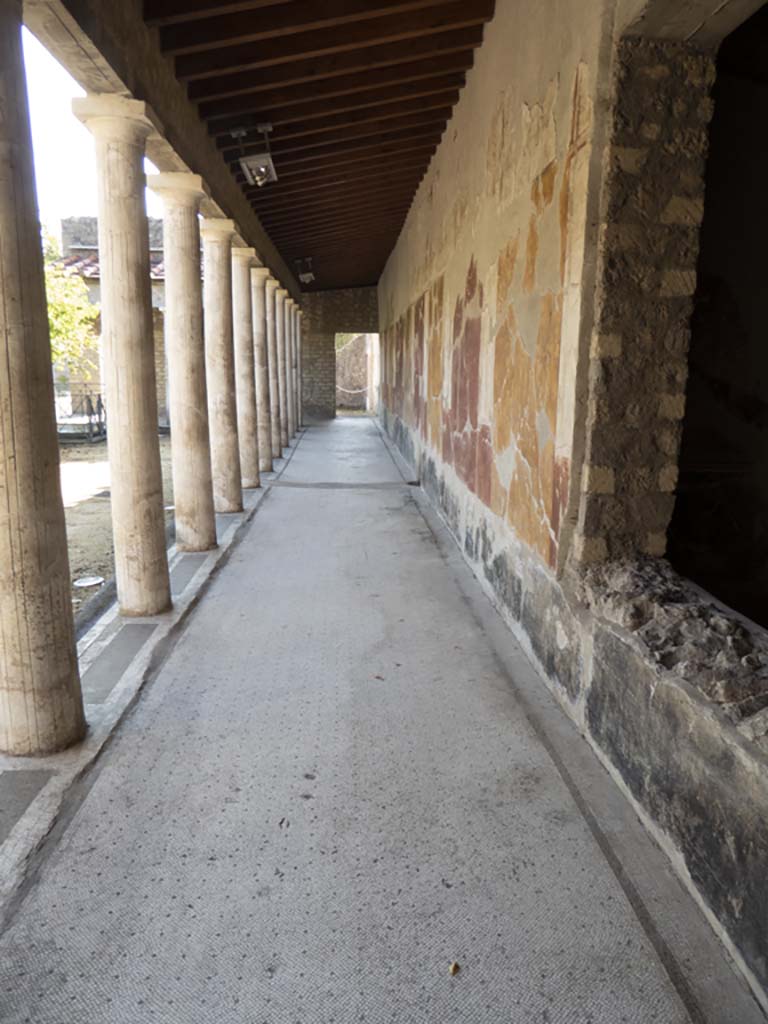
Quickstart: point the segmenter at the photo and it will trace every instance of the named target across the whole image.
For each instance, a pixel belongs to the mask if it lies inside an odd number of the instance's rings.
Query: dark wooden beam
[[[447,105],[455,103],[464,82],[463,72],[423,80],[418,83],[409,82],[375,90],[359,92],[329,99],[312,100],[270,110],[260,108],[249,113],[241,113],[209,121],[209,129],[213,135],[231,138],[232,132],[242,129],[255,130],[259,123],[271,123],[274,130],[283,125],[290,125],[304,121],[331,121],[335,117],[348,116],[353,112],[393,109],[417,109],[416,100],[426,98],[433,102],[435,97],[441,97],[440,103]]]
[[[410,12],[439,5],[445,0],[295,0],[276,6],[229,13],[212,10],[210,18],[163,27],[160,33],[160,47],[170,55],[191,54],[219,48],[274,39],[278,37],[338,27],[361,21],[377,20],[384,16],[404,15]]]
[[[295,226],[299,229],[311,227],[319,223],[340,222],[358,215],[376,214],[411,205],[414,196],[410,189],[399,189],[386,194],[376,195],[360,195],[350,198],[347,204],[340,203],[333,206],[316,208],[312,210],[297,209],[292,211],[278,212],[260,215],[260,220],[270,235],[287,230]]]
[[[348,96],[361,97],[388,87],[403,86],[407,83],[425,82],[448,75],[462,76],[473,64],[473,50],[464,50],[431,58],[429,62],[419,61],[390,65],[357,73],[270,89],[254,90],[237,95],[200,103],[198,109],[202,119],[231,118],[237,113],[254,111],[265,112],[278,108],[300,105],[307,101],[321,102]]]
[[[385,131],[447,122],[452,114],[452,108],[458,98],[458,92],[404,101],[384,107],[370,108],[329,117],[324,121],[311,120],[298,122],[275,129],[270,138],[270,148],[273,155],[336,141],[376,134]],[[232,137],[217,140],[227,162],[232,162],[242,154],[260,152],[264,143],[251,142],[252,137],[243,141],[243,145],[234,147]]]
[[[407,213],[407,209],[394,213],[388,218],[358,218],[345,223],[320,225],[300,231],[295,231],[289,234],[275,234],[274,242],[282,249],[286,242],[296,242],[306,250],[311,256],[311,246],[316,245],[323,240],[335,237],[354,237],[359,231],[380,230],[384,233],[394,229],[394,224],[401,225]]]
[[[286,203],[295,203],[330,195],[363,186],[375,189],[383,183],[401,181],[419,181],[423,176],[426,164],[425,160],[420,155],[417,160],[410,162],[402,161],[393,166],[372,165],[362,172],[348,171],[342,169],[323,174],[309,175],[300,180],[290,181],[286,184],[279,181],[259,190],[249,190],[248,194],[255,209],[267,208]]]
[[[315,214],[307,219],[297,218],[284,222],[269,222],[264,225],[273,240],[285,239],[292,237],[303,239],[318,231],[348,227],[354,229],[356,224],[389,224],[400,215],[404,215],[411,206],[412,196],[395,196],[387,200],[383,200],[379,203],[361,202],[355,204],[348,209]]]
[[[310,159],[292,161],[289,157],[280,163],[277,186],[298,180],[307,180],[310,175],[318,174],[323,175],[343,170],[361,170],[373,166],[409,162],[421,156],[426,167],[439,142],[441,132],[427,139],[419,133],[408,139],[403,138],[376,145],[366,145],[364,149],[352,150],[334,147],[330,153],[314,153]],[[270,188],[245,187],[245,178],[236,163],[233,168],[237,181],[244,185],[247,196],[262,194]]]
[[[395,42],[442,31],[486,23],[493,15],[494,0],[451,0],[453,1],[403,14],[392,15],[335,27],[277,37],[265,43],[244,43],[203,52],[177,56],[176,73],[180,79],[187,80],[261,67]]]
[[[406,64],[414,61],[427,62],[440,55],[465,53],[482,43],[483,24],[471,26],[397,42],[367,47],[359,52],[355,50],[292,62],[263,69],[254,69],[198,79],[189,83],[188,91],[191,99],[197,101],[225,98],[258,90],[305,84],[313,85],[352,74],[366,74],[380,68]]]
[[[273,200],[257,203],[252,201],[253,208],[259,216],[266,212],[277,213],[287,210],[299,209],[308,211],[318,207],[324,207],[330,204],[352,199],[359,195],[377,196],[396,189],[409,189],[414,193],[423,175],[420,171],[388,177],[384,175],[374,179],[362,179],[354,183],[348,183],[332,188],[304,192],[293,195],[277,196]]]
[[[144,0],[144,20],[151,25],[170,24],[198,19],[206,19],[211,16],[212,10],[221,15],[257,9],[275,5],[289,0]]]

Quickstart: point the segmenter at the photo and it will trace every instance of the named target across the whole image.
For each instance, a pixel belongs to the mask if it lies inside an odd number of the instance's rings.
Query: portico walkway
[[[358,1022],[643,1024],[756,1020],[754,1008],[679,886],[593,757],[540,687],[526,698],[532,672],[484,601],[431,518],[417,489],[407,485],[372,420],[345,419],[307,429],[288,468],[187,625],[182,638],[76,797],[34,880],[0,940],[0,1020],[41,1024],[204,1024],[350,1024]],[[620,863],[623,850],[633,851],[637,867]],[[677,949],[665,931],[677,928]]]

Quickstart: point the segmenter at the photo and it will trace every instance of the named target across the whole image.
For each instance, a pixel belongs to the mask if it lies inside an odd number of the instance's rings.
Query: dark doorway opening
[[[726,604],[768,627],[768,130],[768,4],[726,39],[720,51],[714,95],[715,111],[711,127],[697,293],[693,313],[686,412],[684,421],[677,502],[669,536],[669,558],[678,571],[701,585]]]

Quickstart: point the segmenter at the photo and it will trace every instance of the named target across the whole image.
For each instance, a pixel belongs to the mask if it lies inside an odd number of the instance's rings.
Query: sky
[[[70,216],[95,216],[97,212],[96,175],[93,137],[71,112],[72,98],[85,95],[84,91],[68,73],[28,31],[23,29],[23,44],[30,109],[38,202],[41,222],[56,236],[60,238],[60,220]],[[161,202],[155,195],[147,192],[147,205],[150,216],[161,217]],[[148,160],[145,165],[148,174],[155,170]]]

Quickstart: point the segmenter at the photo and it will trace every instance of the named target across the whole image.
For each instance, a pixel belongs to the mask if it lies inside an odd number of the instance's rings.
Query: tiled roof
[[[100,280],[99,254],[97,250],[89,251],[79,250],[63,258],[62,263],[65,268],[71,269],[84,278],[90,280]],[[163,254],[159,252],[150,252],[150,276],[153,281],[164,281],[164,267]]]

